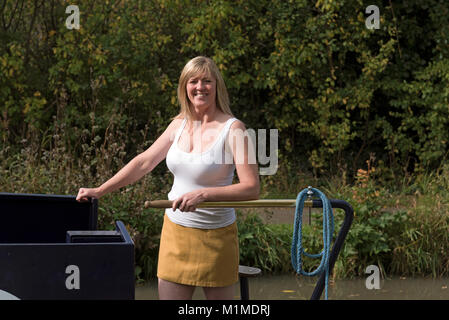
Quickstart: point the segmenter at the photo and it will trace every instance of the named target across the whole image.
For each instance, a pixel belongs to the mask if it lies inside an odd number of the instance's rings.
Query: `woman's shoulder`
[[[228,123],[226,122],[232,121],[231,126],[231,128],[238,126],[239,128],[242,124],[243,126],[243,122],[241,121],[233,115],[229,114],[227,114],[223,113],[218,122],[222,123],[223,124]]]
[[[172,120],[168,126],[168,128],[173,129],[179,128],[181,125],[184,119],[183,117],[177,116],[176,117],[172,119]]]
[[[165,133],[169,135],[171,140],[172,139],[173,139],[176,134],[178,130],[181,126],[183,121],[183,118],[174,117],[172,120],[168,125],[165,130]]]
[[[183,120],[185,118],[180,112],[178,115],[171,119],[174,120]]]
[[[240,120],[236,118],[231,116],[228,120],[233,119],[233,121],[231,125],[230,126],[230,130],[240,129],[242,130],[246,130],[245,124]]]
[[[228,140],[230,139],[234,139],[234,137],[239,137],[243,135],[247,134],[247,130],[245,124],[240,120],[236,118],[233,117],[229,118],[234,120],[229,127],[228,135],[227,136]]]

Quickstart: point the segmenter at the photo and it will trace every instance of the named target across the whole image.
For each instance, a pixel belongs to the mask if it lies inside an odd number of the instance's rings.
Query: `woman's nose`
[[[202,80],[199,80],[197,83],[197,88],[200,89],[204,88],[205,84]]]

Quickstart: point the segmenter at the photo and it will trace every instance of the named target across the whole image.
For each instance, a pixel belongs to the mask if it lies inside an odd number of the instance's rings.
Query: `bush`
[[[0,27],[0,122],[2,147],[12,146],[10,153],[17,152],[19,141],[36,137],[46,142],[41,147],[48,150],[52,140],[49,134],[56,126],[64,127],[63,139],[68,151],[77,157],[83,152],[79,142],[85,129],[102,144],[113,115],[121,114],[113,129],[124,133],[126,158],[130,159],[140,147],[152,141],[164,130],[170,118],[177,114],[176,85],[182,66],[192,57],[201,54],[211,56],[217,63],[228,85],[234,113],[252,128],[277,128],[280,134],[280,156],[293,166],[321,173],[341,174],[345,170],[351,178],[371,152],[390,169],[393,179],[416,168],[435,169],[448,157],[448,134],[449,60],[447,16],[449,9],[444,0],[420,1],[416,0],[399,3],[372,1],[380,10],[380,30],[368,30],[365,26],[365,4],[360,0],[344,1],[322,0],[270,1],[266,0],[212,1],[112,1],[108,4],[83,0],[77,2],[81,12],[80,30],[68,30],[65,25],[65,2],[33,1],[17,6],[19,0],[7,0],[2,13],[12,24]],[[147,134],[144,140],[140,133],[143,129]]]
[[[382,265],[385,272],[446,274],[447,264],[444,229],[447,223],[447,196],[434,186],[447,189],[447,162],[449,134],[449,45],[448,5],[446,0],[412,0],[400,3],[376,0],[369,3],[380,7],[380,30],[368,30],[365,26],[365,3],[360,0],[341,1],[329,0],[283,0],[193,1],[181,0],[77,1],[81,13],[80,30],[68,30],[65,26],[67,1],[31,1],[5,0],[0,15],[0,39],[0,187],[2,191],[61,194],[75,194],[80,186],[96,186],[110,177],[132,158],[150,146],[179,110],[176,98],[177,81],[184,63],[196,55],[208,55],[217,62],[229,89],[233,112],[250,128],[279,129],[279,170],[276,176],[262,177],[262,195],[291,196],[305,184],[329,189],[328,195],[345,199],[355,207],[356,219],[336,269],[339,274],[359,274],[368,262]],[[142,211],[141,202],[149,195],[165,195],[171,179],[162,164],[143,182],[105,200],[100,222],[107,227],[116,217],[125,220],[136,239],[138,276],[144,278],[153,274],[160,216]],[[243,261],[260,265],[270,271],[286,270],[288,233],[284,227],[264,226],[253,217],[241,222]],[[363,172],[356,173],[372,155],[377,158],[376,178],[362,183]],[[404,199],[407,203],[399,208],[393,201]],[[259,247],[265,254],[250,253]]]
[[[376,175],[378,171],[369,160],[367,170],[360,169],[353,184],[343,184],[337,179],[322,183],[319,188],[330,198],[346,200],[354,209],[354,220],[334,268],[333,277],[340,278],[364,277],[366,268],[370,265],[377,265],[384,276],[429,276],[438,277],[447,276],[449,272],[449,236],[447,232],[449,225],[449,167],[444,165],[439,173],[420,174],[413,179],[405,179],[398,184],[389,186]],[[293,229],[293,224],[281,225],[267,225],[255,214],[239,221],[241,262],[262,268],[265,273],[282,272],[292,272],[290,252]],[[322,212],[316,208],[312,213],[312,225],[303,224],[303,246],[308,253],[319,253],[323,249],[322,234]],[[344,216],[342,209],[334,209],[335,227],[334,240],[338,232]],[[320,259],[311,259],[304,256],[304,269],[310,271],[319,265]]]
[[[244,217],[238,213],[238,228],[240,256],[240,264],[250,266],[259,267],[266,273],[276,273],[287,272],[291,270],[289,261],[292,229],[289,225],[266,225],[255,212]]]

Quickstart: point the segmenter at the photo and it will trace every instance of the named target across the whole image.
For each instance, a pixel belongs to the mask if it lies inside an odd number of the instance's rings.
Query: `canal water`
[[[449,278],[441,278],[435,279],[429,278],[394,277],[381,279],[379,289],[366,289],[366,278],[354,279],[338,279],[329,283],[329,299],[334,300],[449,300]],[[292,274],[287,275],[263,276],[249,279],[250,299],[258,300],[306,300],[310,299],[318,278],[299,276]],[[292,223],[294,216],[294,208],[276,208],[276,210],[259,212],[259,215],[265,223],[275,224],[282,223]],[[144,285],[136,286],[135,296],[136,300],[158,300],[157,280],[153,280]],[[196,288],[193,300],[201,300],[206,298],[200,288]],[[235,286],[235,299],[240,299],[239,285]],[[306,213],[303,217],[304,223],[309,223]],[[252,211],[241,209],[244,215]]]
[[[398,277],[380,280],[380,289],[367,289],[364,279],[337,280],[329,285],[329,299],[336,300],[449,300],[449,278],[434,279],[428,278],[412,278]],[[318,278],[312,278],[293,275],[264,276],[249,279],[250,293],[250,299],[271,300],[306,300],[310,298]],[[153,280],[146,284],[136,287],[136,300],[153,300],[158,299],[157,286],[157,280]],[[197,287],[193,299],[198,300],[204,299],[204,295],[201,289]],[[240,299],[239,288],[237,285],[236,290],[235,298]]]

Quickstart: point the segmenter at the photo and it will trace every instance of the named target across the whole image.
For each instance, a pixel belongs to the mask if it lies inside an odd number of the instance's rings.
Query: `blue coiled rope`
[[[329,257],[331,248],[331,244],[334,230],[334,224],[332,208],[330,202],[324,194],[320,190],[308,187],[310,188],[302,190],[297,196],[295,214],[294,227],[291,251],[291,257],[292,265],[297,274],[301,274],[307,276],[315,276],[324,272],[325,272],[325,299],[328,300],[328,288],[329,266]],[[317,254],[310,254],[305,251],[302,245],[302,215],[305,201],[309,190],[313,191],[313,194],[318,196],[322,200],[323,208],[323,250]],[[313,272],[307,272],[303,270],[303,266],[302,259],[303,255],[313,258],[317,258],[321,257],[321,263]]]

